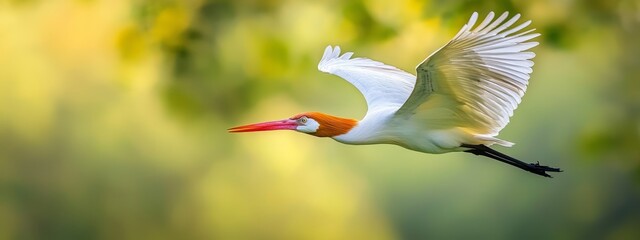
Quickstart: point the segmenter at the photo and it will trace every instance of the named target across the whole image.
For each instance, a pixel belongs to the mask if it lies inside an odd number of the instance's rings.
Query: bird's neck
[[[334,136],[333,139],[340,142],[348,144],[365,144],[384,143],[388,143],[391,141],[388,137],[391,133],[397,129],[394,126],[398,125],[392,120],[396,109],[390,109],[385,111],[368,112],[366,116],[361,120],[350,130],[342,135]]]
[[[306,113],[307,115],[316,120],[320,125],[316,131],[313,135],[320,137],[332,137],[344,134],[348,132],[355,127],[358,123],[358,121],[354,119],[346,118],[339,117],[317,112]]]

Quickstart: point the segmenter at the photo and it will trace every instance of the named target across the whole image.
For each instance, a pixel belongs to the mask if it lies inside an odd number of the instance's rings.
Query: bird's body
[[[231,132],[242,132],[285,129],[295,130],[321,137],[330,137],[345,144],[394,144],[416,151],[428,153],[467,152],[492,158],[540,175],[549,176],[546,172],[561,170],[535,164],[528,164],[500,153],[488,147],[495,144],[510,147],[513,143],[496,138],[500,130],[505,127],[525,92],[533,63],[530,59],[536,55],[527,51],[538,44],[529,40],[540,35],[530,30],[521,32],[531,21],[512,27],[521,15],[516,15],[504,23],[509,13],[503,14],[493,21],[494,14],[490,12],[485,20],[472,30],[478,17],[475,12],[468,22],[451,41],[423,61],[417,68],[417,76],[388,65],[365,58],[350,58],[354,54],[350,52],[341,55],[339,47],[327,47],[318,66],[318,70],[340,76],[355,86],[364,96],[368,106],[367,114],[359,121],[316,112],[303,113],[284,120],[242,126],[230,129]]]
[[[416,151],[428,153],[443,153],[457,151],[462,143],[471,141],[460,129],[429,129],[428,126],[421,126],[411,119],[400,117],[393,115],[399,108],[389,108],[382,111],[370,113],[349,131],[343,134],[331,137],[341,143],[358,145],[369,144],[395,144]]]

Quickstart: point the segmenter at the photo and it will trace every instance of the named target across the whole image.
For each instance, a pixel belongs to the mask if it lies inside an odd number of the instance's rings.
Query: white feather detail
[[[478,22],[478,13],[473,13],[468,21],[451,41],[423,61],[417,68],[418,75],[415,88],[407,101],[396,114],[410,116],[417,115],[416,120],[427,121],[422,124],[447,128],[459,127],[476,135],[480,139],[493,139],[508,123],[526,90],[532,69],[534,53],[527,50],[539,44],[530,40],[539,36],[534,29],[519,32],[530,25],[531,20],[514,26],[521,14],[517,14],[507,20],[509,14],[505,12],[494,20],[495,14],[491,11],[484,20],[474,29],[474,25]],[[455,114],[421,117],[439,109],[449,109],[455,110]],[[495,140],[497,144],[510,145],[507,141]]]
[[[340,46],[333,47],[327,46],[318,66],[319,71],[330,73],[341,77],[349,82],[357,88],[363,95],[367,103],[369,110],[377,109],[392,106],[399,108],[406,100],[409,96],[413,87],[415,80],[415,76],[397,68],[380,62],[365,58],[352,58],[353,52],[347,52],[340,56]]]

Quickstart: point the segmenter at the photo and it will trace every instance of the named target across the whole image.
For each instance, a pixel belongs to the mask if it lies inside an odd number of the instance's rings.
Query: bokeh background
[[[544,1],[337,0],[325,1],[281,0],[133,0],[1,0],[0,5],[0,239],[412,239],[441,238],[528,239],[639,239],[640,235],[640,2],[632,0]],[[236,125],[289,117],[299,112],[321,111],[340,116],[359,118],[366,112],[365,102],[355,88],[339,78],[315,70],[325,46],[330,44],[413,72],[416,64],[451,38],[475,10],[484,16],[490,11],[520,13],[542,34],[528,93],[501,138],[518,143],[512,148],[497,149],[524,160],[560,167],[566,171],[549,180],[498,162],[468,154],[427,155],[392,146],[350,146],[291,132],[228,134],[225,129]]]

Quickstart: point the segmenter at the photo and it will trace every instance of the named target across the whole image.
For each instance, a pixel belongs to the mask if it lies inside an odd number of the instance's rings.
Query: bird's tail
[[[514,143],[504,140],[492,136],[479,134],[474,134],[474,137],[478,140],[489,143],[493,144],[497,144],[506,147],[511,147],[515,144]]]
[[[476,155],[480,155],[488,157],[511,165],[532,173],[547,177],[552,177],[546,172],[562,172],[562,170],[558,168],[554,168],[546,166],[541,165],[538,163],[526,163],[521,161],[499,152],[486,146],[481,144],[477,145],[473,145],[463,144],[461,147],[469,148],[470,149],[465,151]]]

